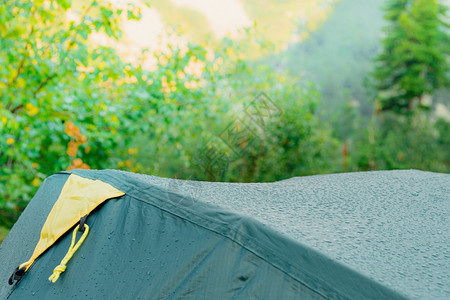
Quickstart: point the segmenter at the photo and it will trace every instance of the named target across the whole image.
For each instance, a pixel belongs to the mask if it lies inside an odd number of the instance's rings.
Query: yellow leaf
[[[136,148],[129,148],[128,150],[128,154],[131,155],[132,155],[138,152],[138,149]]]
[[[116,115],[112,115],[111,118],[111,122],[114,123],[119,123],[119,120],[117,116]]]
[[[27,111],[28,115],[32,116],[36,115],[39,111],[39,108],[34,106],[32,103],[27,103],[26,106]]]
[[[180,70],[178,70],[177,75],[178,78],[181,79],[185,78],[185,74]]]
[[[78,147],[78,143],[77,143],[74,141],[69,141],[67,148],[67,152],[66,150],[67,155],[75,157],[77,155]]]
[[[36,187],[38,187],[40,182],[39,178],[37,177],[35,177],[32,182],[32,185]]]
[[[72,136],[70,137],[77,136],[79,133],[79,128],[71,121],[69,121],[65,123],[65,131],[64,131],[67,135]]]
[[[86,144],[87,142],[87,137],[85,135],[81,134],[77,134],[76,137],[76,141],[80,144]]]
[[[17,85],[20,89],[21,88],[25,87],[26,83],[26,81],[22,78],[18,77],[20,78],[17,78]]]
[[[161,66],[163,66],[167,64],[168,63],[168,59],[166,57],[160,56],[159,58],[159,62]]]
[[[82,159],[78,158],[76,159],[72,162],[72,165],[75,167],[80,167],[84,164],[83,163]]]

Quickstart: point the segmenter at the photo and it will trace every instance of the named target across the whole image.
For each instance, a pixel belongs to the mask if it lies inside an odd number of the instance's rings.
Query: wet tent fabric
[[[110,185],[99,180],[94,180],[82,177],[75,174],[71,174],[65,183],[57,200],[53,206],[42,228],[39,241],[30,259],[17,268],[25,272],[29,269],[37,258],[49,248],[64,234],[72,227],[76,224],[82,222],[81,220],[86,218],[88,214],[105,201],[125,194]],[[80,224],[81,229],[76,231],[84,232],[87,229],[86,236],[89,230],[85,224]]]
[[[54,285],[46,279],[65,254],[70,243],[70,231],[40,257],[17,285],[12,288],[5,283],[16,266],[29,258],[39,238],[39,232],[70,173],[59,173],[47,179],[0,247],[0,299],[26,299],[97,298],[164,299],[168,298],[207,299],[215,298],[226,299],[305,299],[330,298],[353,299],[449,298],[450,261],[449,256],[450,175],[416,171],[396,171],[340,174],[295,178],[273,183],[244,184],[180,181],[116,171],[73,171],[79,176],[101,180],[124,192],[124,196],[109,200],[90,214],[87,221],[91,229],[87,239],[69,263],[66,271]]]

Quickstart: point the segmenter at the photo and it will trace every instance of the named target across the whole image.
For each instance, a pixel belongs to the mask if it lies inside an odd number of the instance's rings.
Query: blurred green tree
[[[167,49],[154,54],[144,50],[136,59],[136,63],[125,63],[113,47],[102,46],[92,41],[90,37],[101,35],[112,43],[120,41],[122,19],[140,19],[140,9],[132,4],[118,7],[105,0],[94,0],[80,3],[63,0],[0,1],[0,240],[2,227],[11,227],[45,177],[62,170],[81,168],[118,168],[135,172],[142,171],[158,175],[215,180],[273,180],[294,175],[324,172],[327,161],[324,154],[328,148],[329,132],[314,115],[319,96],[313,88],[299,88],[298,79],[283,76],[266,66],[248,60],[248,53],[254,49],[271,49],[271,43],[249,38],[236,41],[229,38],[205,45],[165,45]],[[249,107],[247,102],[262,92],[269,94],[285,114],[275,117],[263,128],[253,125],[258,134],[256,138],[247,130],[240,143],[227,146],[221,135],[231,122],[236,125],[236,107]],[[224,155],[239,152],[224,179],[213,172],[218,168],[215,161],[208,161],[205,151],[214,139],[224,148]],[[151,70],[142,67],[147,58],[155,58],[157,67]],[[241,112],[250,120],[256,118],[256,114]],[[212,162],[214,170],[203,164]],[[268,147],[271,143],[280,147]],[[269,168],[276,164],[280,168]]]
[[[147,132],[136,136],[134,147],[147,150],[137,153],[140,164],[139,171],[160,176],[213,181],[243,181],[247,182],[280,180],[294,176],[329,172],[334,170],[336,141],[331,135],[330,129],[317,117],[317,107],[321,97],[314,86],[295,76],[278,72],[263,63],[246,59],[247,50],[252,49],[259,51],[272,51],[272,44],[255,39],[252,32],[247,32],[246,38],[241,40],[223,39],[214,46],[216,57],[211,65],[205,58],[197,54],[198,58],[206,63],[203,71],[201,87],[187,91],[183,89],[183,80],[176,76],[181,62],[176,53],[165,65],[159,65],[155,73],[160,75],[175,74],[171,79],[177,87],[167,95],[171,98],[189,104],[189,109],[173,110],[170,121],[163,123],[153,132]],[[168,117],[164,114],[152,116],[154,120]]]
[[[384,28],[385,36],[382,41],[383,48],[376,60],[377,65],[374,73],[374,77],[377,83],[379,105],[378,109],[382,111],[391,111],[402,113],[413,111],[418,107],[424,108],[428,107],[423,103],[424,96],[432,94],[435,90],[445,85],[448,81],[448,58],[450,42],[448,35],[448,25],[444,21],[446,7],[435,0],[388,0],[385,9],[385,18],[389,24]]]
[[[123,81],[131,67],[123,62],[112,48],[92,45],[89,38],[92,33],[102,34],[115,40],[121,36],[120,23],[123,18],[140,19],[140,9],[132,4],[118,10],[109,1],[93,0],[83,7],[74,7],[70,0],[16,0],[11,1],[0,1],[0,209],[0,226],[11,226],[45,177],[61,170],[74,168],[105,167],[116,146],[126,140],[121,123],[122,108],[130,97]]]

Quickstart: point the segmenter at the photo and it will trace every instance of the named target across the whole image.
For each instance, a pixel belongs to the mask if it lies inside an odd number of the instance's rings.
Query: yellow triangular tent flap
[[[49,214],[41,232],[40,239],[29,261],[22,264],[19,268],[26,267],[25,272],[29,269],[35,260],[73,226],[80,221],[80,218],[88,214],[106,200],[124,195],[125,193],[100,180],[95,180],[84,178],[74,174],[71,174],[64,185],[60,195]]]

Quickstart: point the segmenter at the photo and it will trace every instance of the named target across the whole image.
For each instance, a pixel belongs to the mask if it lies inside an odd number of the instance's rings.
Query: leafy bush
[[[168,177],[217,181],[273,181],[295,176],[344,171],[403,168],[414,168],[445,172],[450,171],[449,142],[449,123],[443,119],[436,120],[422,112],[403,116],[386,113],[374,116],[371,121],[363,121],[354,101],[332,116],[330,120],[319,117],[318,106],[321,97],[314,86],[298,78],[267,66],[264,61],[248,59],[256,52],[259,56],[273,52],[273,44],[252,38],[255,32],[248,28],[245,39],[212,41],[207,44],[167,45],[165,52],[151,53],[143,51],[133,64],[124,62],[113,48],[96,45],[90,41],[91,34],[103,34],[112,39],[121,39],[120,23],[123,18],[140,19],[139,7],[129,5],[124,8],[113,7],[109,2],[94,1],[80,10],[67,0],[32,1],[17,0],[0,4],[0,240],[6,228],[11,227],[45,177],[62,170],[80,168],[116,168]],[[141,66],[152,55],[158,65],[152,71]]]
[[[245,59],[255,49],[262,52],[270,48],[270,44],[249,38],[241,41],[224,40],[204,46],[190,44],[182,46],[167,45],[167,51],[155,54],[158,63],[155,70],[143,69],[140,64],[125,63],[113,48],[94,45],[88,38],[94,33],[102,33],[114,39],[121,38],[120,21],[123,15],[130,19],[140,19],[140,9],[129,4],[124,10],[113,6],[108,2],[93,1],[78,12],[69,0],[29,1],[18,0],[13,4],[3,2],[0,6],[0,79],[0,132],[0,226],[10,227],[45,177],[61,170],[80,168],[117,168],[160,175],[215,180],[272,180],[300,174],[319,173],[326,169],[325,146],[330,139],[327,129],[319,123],[314,114],[319,95],[310,87],[301,88],[294,78],[284,78],[269,68],[255,64]],[[237,114],[243,115],[256,96],[265,92],[283,113],[267,120],[267,125],[256,140],[228,165],[224,177],[202,165],[208,160],[204,151],[216,140],[228,156],[234,149],[226,148],[226,141],[220,136]],[[144,51],[137,61],[142,63],[150,54]],[[278,165],[278,169],[267,166]]]
[[[367,128],[360,129],[351,139],[349,154],[351,162],[352,171],[365,170],[408,169],[415,169],[439,172],[450,172],[450,162],[449,155],[447,150],[450,144],[448,130],[450,123],[444,119],[433,120],[430,115],[422,112],[416,112],[415,114],[406,116],[401,116],[391,113],[386,113],[377,116],[369,123]]]
[[[120,37],[119,20],[124,13],[131,19],[139,19],[139,9],[133,6],[123,11],[117,10],[106,2],[93,1],[79,12],[71,11],[77,15],[76,21],[65,17],[71,6],[70,1],[26,1],[0,2],[0,98],[0,203],[0,225],[10,226],[32,196],[43,179],[50,174],[69,168],[106,167],[117,146],[126,142],[127,136],[133,128],[124,127],[121,120],[130,99],[123,81],[130,77],[127,71],[133,67],[122,62],[113,49],[91,45],[88,40],[91,33],[100,32],[114,38]]]
[[[141,163],[139,167],[142,172],[161,176],[214,181],[272,181],[297,175],[324,173],[334,170],[336,143],[326,126],[315,116],[320,96],[314,87],[306,83],[299,82],[298,78],[285,74],[281,74],[262,64],[242,59],[250,48],[263,51],[271,46],[254,40],[250,37],[243,41],[222,40],[217,46],[216,59],[211,68],[206,60],[202,85],[194,91],[187,91],[178,86],[170,94],[170,98],[183,99],[184,103],[196,103],[195,109],[175,109],[170,122],[163,124],[149,136],[137,135],[134,147],[147,150],[139,152],[137,160]],[[175,56],[166,66],[159,66],[156,72],[177,72],[178,66],[182,65]]]

